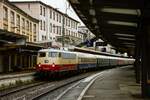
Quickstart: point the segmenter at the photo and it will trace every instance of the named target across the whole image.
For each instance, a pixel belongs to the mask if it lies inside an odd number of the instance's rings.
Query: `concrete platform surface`
[[[35,71],[31,71],[33,72],[18,72],[17,74],[17,72],[5,74],[0,74],[0,80],[9,79],[11,78],[22,77],[30,76],[35,74]]]
[[[104,78],[100,77],[96,79],[96,80],[91,86],[85,94],[82,99],[83,100],[150,100],[148,99],[143,99],[141,96],[141,91],[140,84],[136,84],[135,81],[135,77],[134,70],[133,66],[127,66],[123,67],[117,68],[111,70],[111,72],[105,74],[104,72],[103,77]]]

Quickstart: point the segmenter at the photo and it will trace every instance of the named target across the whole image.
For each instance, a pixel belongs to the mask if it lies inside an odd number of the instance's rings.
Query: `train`
[[[94,54],[85,53],[79,52],[75,52],[62,50],[50,49],[43,49],[38,51],[37,62],[37,68],[36,66],[37,73],[46,73],[50,75],[60,73],[73,72],[77,72],[85,70],[99,69],[103,67],[104,68],[109,68],[113,66],[117,66],[133,64],[134,63],[134,59],[130,58],[115,57],[102,55]]]

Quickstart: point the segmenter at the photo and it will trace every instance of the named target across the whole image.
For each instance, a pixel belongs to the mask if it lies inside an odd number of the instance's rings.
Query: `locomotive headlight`
[[[55,64],[53,62],[52,67],[55,67]]]
[[[39,64],[38,67],[41,67],[41,64]]]

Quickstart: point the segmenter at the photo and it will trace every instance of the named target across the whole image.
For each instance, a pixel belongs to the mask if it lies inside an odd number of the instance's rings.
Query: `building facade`
[[[82,39],[83,37],[83,41],[89,40],[93,38],[94,37],[96,36],[85,26],[78,26],[78,32],[83,35]]]
[[[59,39],[63,35],[68,38],[69,37],[73,37],[73,39],[77,38],[79,39],[83,37],[79,34],[78,33],[78,24],[79,22],[70,17],[54,8],[49,5],[46,4],[40,1],[15,1],[11,2],[16,5],[18,7],[23,10],[30,15],[35,18],[40,20],[39,23],[39,31],[38,40],[36,41],[40,42],[42,41],[46,42],[50,41],[55,41],[60,40],[56,38],[58,37]]]
[[[10,3],[9,1],[5,0],[1,0],[0,3],[0,29],[6,30],[14,33],[23,35],[27,36],[27,41],[30,42],[35,42],[37,37],[36,38],[38,31],[38,23],[39,21],[37,19],[33,18],[29,15],[21,10],[17,7]]]
[[[42,47],[35,46],[33,42],[37,41],[38,28],[39,20],[36,19],[32,17],[28,14],[11,3],[7,0],[0,0],[0,73],[14,71],[20,69],[27,69],[35,67],[36,63],[36,57],[38,49],[41,49]]]

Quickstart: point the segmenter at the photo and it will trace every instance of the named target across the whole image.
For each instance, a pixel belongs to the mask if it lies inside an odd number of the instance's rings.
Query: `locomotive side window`
[[[52,57],[58,57],[58,52],[49,52],[49,55],[47,56]]]
[[[39,52],[39,57],[46,57],[46,52]]]
[[[67,59],[75,59],[76,57],[76,55],[75,54],[67,53],[62,53],[62,58]]]

